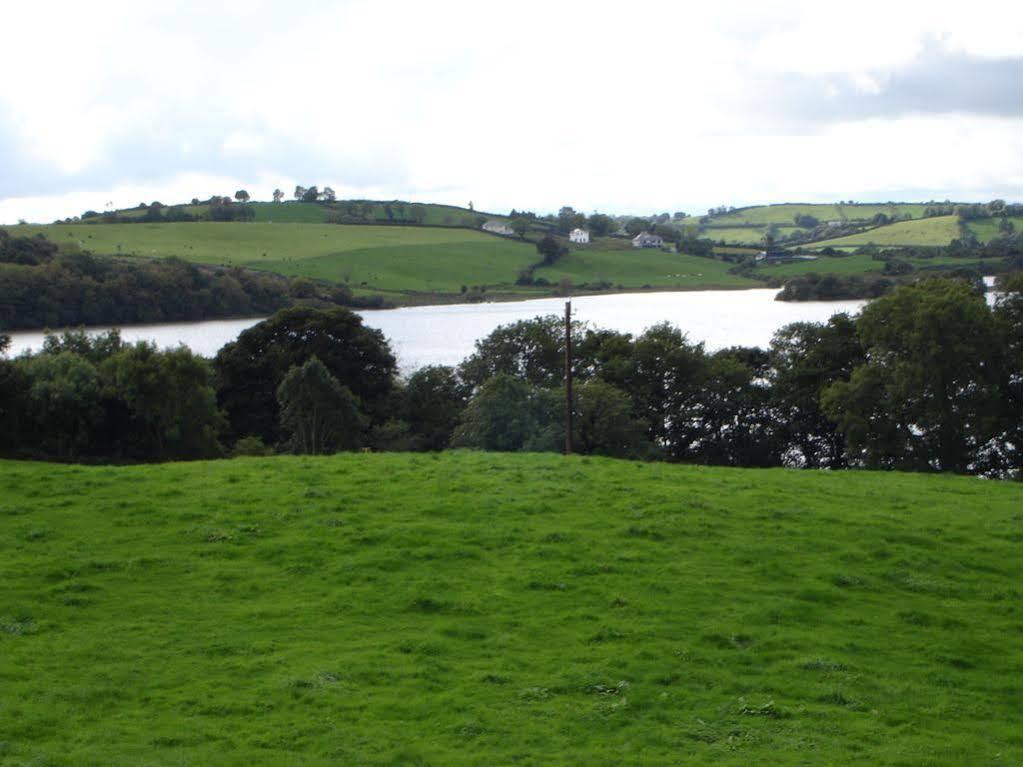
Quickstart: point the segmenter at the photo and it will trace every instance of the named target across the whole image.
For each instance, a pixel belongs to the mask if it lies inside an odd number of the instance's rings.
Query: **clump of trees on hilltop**
[[[1021,477],[1023,467],[1023,274],[1001,280],[999,298],[993,307],[968,282],[941,278],[901,287],[868,305],[858,318],[840,314],[823,323],[793,323],[777,331],[768,349],[737,347],[711,352],[668,324],[656,325],[638,336],[576,324],[573,371],[579,385],[573,437],[582,453],[736,466],[858,467]],[[557,450],[563,442],[561,383],[564,348],[561,317],[543,317],[504,326],[478,342],[474,353],[456,367],[429,367],[401,380],[387,340],[348,310],[288,309],[248,330],[207,362],[182,349],[163,352],[144,344],[123,344],[115,333],[89,339],[78,332],[48,339],[41,353],[0,361],[0,445],[3,454],[70,460],[158,460],[273,451],[324,452],[347,449],[437,450],[452,446],[490,450]]]

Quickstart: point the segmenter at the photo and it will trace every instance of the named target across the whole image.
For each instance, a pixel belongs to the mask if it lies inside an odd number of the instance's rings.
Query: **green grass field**
[[[18,234],[41,233],[58,243],[69,242],[100,254],[137,255],[147,257],[178,256],[198,263],[236,265],[273,271],[292,276],[308,276],[385,290],[458,291],[463,284],[512,284],[519,270],[537,259],[533,245],[465,229],[389,226],[343,226],[330,224],[193,222],[187,223],[16,226]]]
[[[1021,617],[1023,486],[968,478],[864,473],[717,469],[554,456],[454,453],[256,459],[111,468],[0,462],[0,765],[537,765],[861,765],[1018,764],[1023,762],[1023,623]]]
[[[700,237],[707,238],[715,242],[723,241],[726,243],[752,245],[762,247],[767,228],[725,227],[703,227],[700,232]]]
[[[315,202],[311,203],[289,200],[279,204],[268,202],[254,202],[246,203],[255,213],[254,221],[289,223],[324,223],[333,215],[340,213],[358,213],[368,224],[377,223],[387,224],[395,219],[402,220],[410,215],[413,203],[398,201],[340,201],[333,203]],[[425,214],[422,224],[426,226],[451,226],[476,228],[478,216],[483,216],[489,219],[507,220],[506,216],[477,212],[462,207],[429,203],[419,203]],[[183,210],[191,215],[204,216],[209,213],[208,204],[183,205]],[[145,209],[132,208],[116,211],[118,216],[130,218],[140,217],[146,213]],[[85,220],[90,224],[102,224],[100,217]],[[392,211],[389,217],[388,208]]]
[[[882,246],[937,246],[948,245],[952,240],[960,236],[957,216],[941,216],[917,220],[900,222],[854,234],[829,240],[817,241],[807,246],[812,248],[855,246],[870,244]]]
[[[912,203],[880,204],[800,204],[787,203],[750,207],[711,217],[714,224],[726,225],[732,223],[767,225],[767,224],[792,225],[796,214],[813,216],[823,223],[829,221],[869,221],[880,212],[893,218],[921,218],[926,205]]]
[[[832,274],[846,276],[857,275],[880,274],[884,267],[884,262],[875,260],[869,255],[851,254],[846,256],[837,257],[819,256],[817,260],[757,266],[757,272],[762,275],[783,278],[797,277],[811,272],[821,274]],[[977,268],[983,270],[990,264],[992,268],[1003,263],[1001,259],[991,259],[983,260],[958,258],[946,256],[937,256],[930,258],[915,258],[905,257],[898,259],[910,263],[918,270],[923,270],[944,267]]]
[[[985,243],[1001,234],[999,229],[1000,219],[981,219],[968,222],[967,227],[980,241]],[[1013,223],[1016,232],[1023,232],[1023,217],[1010,217],[1009,220]]]
[[[652,249],[631,249],[627,250],[588,252],[574,251],[558,260],[554,266],[537,269],[534,276],[556,283],[567,277],[575,284],[602,282],[634,288],[649,285],[653,287],[706,288],[732,288],[761,286],[756,281],[727,273],[732,264],[718,260],[682,254],[674,254]]]

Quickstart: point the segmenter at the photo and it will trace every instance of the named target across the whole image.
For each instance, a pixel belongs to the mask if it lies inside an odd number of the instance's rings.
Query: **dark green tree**
[[[654,454],[653,446],[646,436],[643,424],[632,415],[633,403],[625,393],[598,379],[584,382],[576,391],[573,424],[574,428],[573,442],[574,448],[579,453],[605,455],[615,457],[645,457]]]
[[[674,457],[683,457],[687,453],[690,441],[685,434],[685,424],[680,423],[679,415],[691,407],[707,374],[708,359],[702,344],[694,344],[677,328],[667,323],[652,326],[635,340],[627,354],[620,354],[603,366],[600,377],[628,394],[632,398],[635,416],[643,423],[650,440]]]
[[[854,319],[846,314],[836,314],[823,324],[803,322],[789,324],[777,331],[771,343],[771,369],[769,375],[775,409],[785,434],[784,458],[789,465],[813,468],[841,468],[845,466],[845,439],[832,420],[826,417],[820,406],[821,392],[833,383],[849,379],[855,367],[865,362],[865,355],[857,335]]]
[[[567,249],[553,236],[549,234],[543,237],[536,245],[537,252],[539,253],[543,264],[548,266],[552,265],[563,255],[567,253]]]
[[[645,219],[634,217],[625,224],[625,230],[629,235],[633,237],[649,229],[650,225],[649,221]]]
[[[28,409],[28,392],[29,382],[21,368],[12,361],[4,358],[10,344],[10,336],[0,333],[0,451],[7,453],[23,445],[23,431],[26,424]]]
[[[32,441],[46,452],[63,460],[72,460],[88,450],[93,431],[103,419],[101,378],[96,366],[83,357],[73,352],[66,351],[55,354],[39,354],[22,361],[20,365],[29,382],[28,396],[30,427],[34,432]]]
[[[1001,342],[1000,401],[1000,414],[1001,432],[996,442],[998,446],[997,465],[990,468],[1000,468],[1023,481],[1023,272],[1017,272],[1010,276],[1001,278],[998,284],[1000,295],[995,303],[994,314]]]
[[[515,234],[521,238],[524,238],[527,232],[529,231],[530,223],[527,219],[519,217],[511,220],[510,225]]]
[[[385,421],[391,415],[383,410],[396,377],[396,363],[387,342],[379,331],[365,327],[359,316],[345,309],[321,310],[305,307],[296,307],[283,311],[243,332],[238,339],[222,348],[214,361],[217,380],[218,402],[229,418],[231,440],[245,436],[258,436],[267,444],[276,444],[280,438],[279,413],[276,391],[288,370],[316,356],[341,385],[348,387],[361,403],[365,413],[373,423]]]
[[[154,345],[142,342],[128,346],[103,361],[100,368],[106,396],[124,403],[130,415],[132,430],[136,436],[133,450],[135,457],[161,460],[206,458],[218,456],[222,451],[218,438],[225,425],[225,419],[217,408],[211,364],[183,346],[173,350],[159,351]]]
[[[934,279],[900,288],[866,306],[856,326],[868,360],[854,370],[849,380],[832,383],[822,394],[823,410],[846,435],[849,453],[857,462],[872,467],[959,472],[969,471],[997,431],[998,389],[997,352],[998,334],[994,319],[983,297],[964,281],[945,279]]]
[[[458,378],[454,368],[443,366],[429,366],[418,370],[410,376],[402,392],[401,412],[418,449],[432,451],[446,449],[468,401],[468,389]]]
[[[300,454],[317,454],[356,449],[361,444],[361,436],[366,423],[359,411],[359,402],[348,387],[342,386],[315,355],[300,366],[293,366],[284,377],[277,391],[282,431],[291,450]]]
[[[454,447],[469,447],[492,451],[557,451],[560,445],[559,398],[557,393],[532,386],[521,380],[502,374],[486,381],[467,406],[455,431],[452,443]]]
[[[592,234],[597,237],[604,237],[611,233],[615,228],[615,221],[609,216],[604,214],[596,213],[587,218],[587,227]]]

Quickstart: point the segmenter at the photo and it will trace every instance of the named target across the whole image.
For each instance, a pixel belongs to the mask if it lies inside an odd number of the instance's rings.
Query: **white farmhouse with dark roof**
[[[514,230],[507,224],[498,220],[490,220],[482,225],[482,230],[487,232],[501,235],[510,236],[515,234]]]
[[[590,241],[590,234],[587,230],[580,228],[574,228],[569,235],[570,242],[578,244],[588,244]]]
[[[664,241],[660,236],[646,232],[642,232],[632,239],[633,248],[659,248],[663,247]]]

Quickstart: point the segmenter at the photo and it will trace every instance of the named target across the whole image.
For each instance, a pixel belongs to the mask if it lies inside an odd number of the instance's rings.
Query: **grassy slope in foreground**
[[[277,272],[290,276],[308,276],[385,290],[448,291],[457,293],[463,284],[512,284],[520,269],[537,259],[533,245],[462,229],[392,226],[349,226],[302,223],[258,223],[190,222],[151,224],[47,225],[14,228],[19,235],[41,233],[57,243],[76,242],[95,253],[153,257],[174,256],[201,263],[238,265]]]
[[[103,765],[170,764],[531,764],[1018,764],[1023,761],[1021,673],[1023,669],[1021,486],[957,477],[715,469],[550,456],[457,454],[257,459],[110,469],[0,462],[0,764]]]

